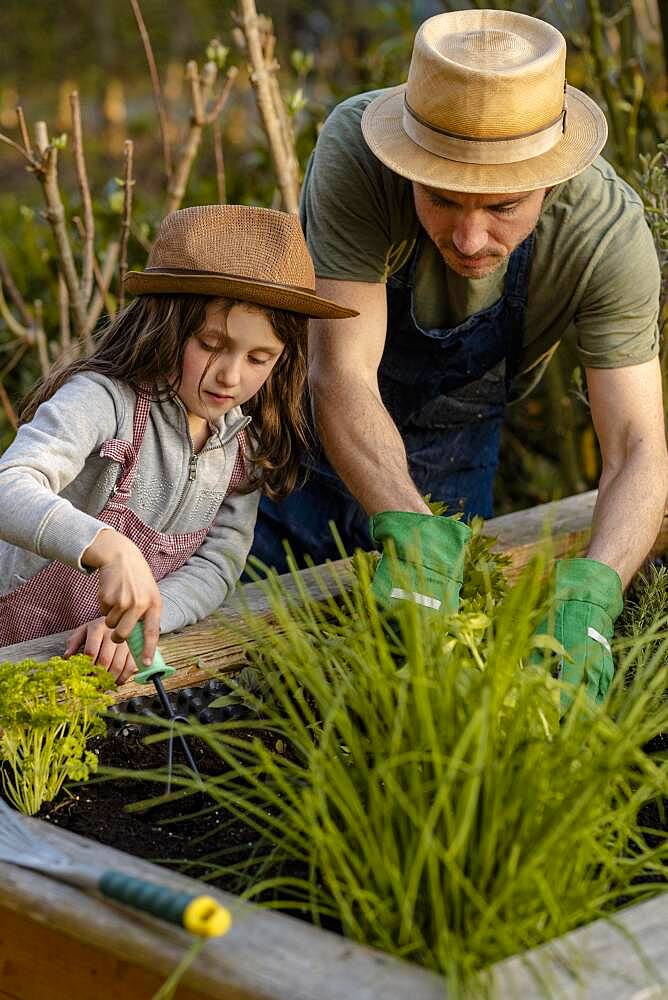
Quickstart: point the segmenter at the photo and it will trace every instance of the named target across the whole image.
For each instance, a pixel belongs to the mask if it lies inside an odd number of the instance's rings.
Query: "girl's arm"
[[[158,585],[163,603],[160,627],[162,632],[168,632],[200,620],[221,606],[232,594],[244,567],[252,543],[260,493],[256,491],[248,495],[233,494],[224,501],[202,545],[184,565],[160,581]]]
[[[40,406],[32,421],[20,428],[14,441],[0,458],[0,537],[9,543],[36,553],[46,559],[56,559],[82,570],[81,555],[104,525],[94,517],[76,507],[61,494],[79,474],[89,456],[97,452],[103,441],[116,436],[122,397],[113,391],[113,383],[103,377],[80,374],[69,381],[49,400]]]

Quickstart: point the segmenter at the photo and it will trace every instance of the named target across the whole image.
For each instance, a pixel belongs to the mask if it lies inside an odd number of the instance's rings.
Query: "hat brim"
[[[527,160],[503,164],[471,164],[444,158],[426,150],[409,138],[402,125],[405,85],[386,90],[369,104],[363,113],[361,125],[364,138],[375,156],[395,173],[429,187],[469,193],[505,193],[534,190],[555,185],[569,179],[586,169],[601,151],[607,139],[607,124],[603,112],[589,97],[575,88],[567,85],[567,106],[566,131],[558,143],[549,151]]]
[[[228,276],[194,272],[188,273],[153,269],[145,272],[128,271],[123,279],[127,290],[133,295],[183,293],[232,298],[263,306],[295,312],[311,318],[347,318],[359,315],[358,311],[341,306],[334,302],[320,297],[314,293],[275,283],[266,283]]]

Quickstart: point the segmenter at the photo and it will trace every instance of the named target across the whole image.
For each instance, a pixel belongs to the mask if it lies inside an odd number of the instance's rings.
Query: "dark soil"
[[[180,799],[141,805],[137,811],[127,811],[130,805],[148,803],[165,794],[165,781],[106,777],[98,774],[85,783],[64,788],[56,800],[43,806],[38,817],[63,828],[144,859],[172,867],[231,892],[240,893],[244,888],[237,875],[211,876],[211,864],[205,860],[221,850],[225,851],[224,863],[228,866],[251,856],[260,839],[257,832],[234,817],[222,806],[218,808],[206,793],[196,793]],[[146,744],[145,737],[157,729],[151,725],[151,715],[163,715],[158,698],[144,697],[119,706],[122,712],[145,716],[141,725],[114,714],[109,723],[106,737],[95,738],[88,746],[98,755],[100,769],[114,768],[138,771],[167,771],[167,741]],[[209,701],[230,690],[218,680],[199,688],[185,689],[173,698],[175,709],[184,716],[199,718],[200,722],[215,722],[234,718],[240,721],[249,714],[242,705],[230,705],[218,710],[208,708]],[[200,774],[216,777],[225,765],[201,738],[188,737],[188,744]],[[284,743],[276,749],[276,738],[268,731],[238,728],[233,732],[236,738],[260,739],[273,752],[286,752]],[[179,739],[173,741],[173,767],[180,772],[187,764]]]
[[[164,794],[165,786],[162,782],[128,779],[94,778],[85,784],[66,788],[55,801],[44,806],[39,816],[53,824],[142,858],[184,870],[182,861],[194,862],[223,848],[239,847],[238,859],[248,856],[259,837],[257,833],[232,817],[224,808],[213,808],[213,801],[203,792],[179,800],[162,803],[131,812],[126,808],[133,803],[142,803]],[[153,771],[166,768],[166,742],[144,745],[144,733],[119,731],[91,741],[91,747],[99,756],[100,767],[109,767]],[[199,739],[189,738],[189,745],[199,771],[206,775],[217,775],[221,768],[221,760]],[[240,892],[238,880],[229,876],[213,880],[213,884],[230,891]],[[174,766],[185,765],[185,756],[176,740],[174,746]],[[201,878],[209,867],[203,861],[189,869],[189,874]],[[239,732],[238,736],[258,737],[258,730]],[[272,750],[274,742],[270,734],[266,734],[263,741]],[[215,836],[216,828],[223,828],[220,838]],[[225,860],[230,863],[235,859],[233,855]],[[206,833],[211,835],[199,842]]]

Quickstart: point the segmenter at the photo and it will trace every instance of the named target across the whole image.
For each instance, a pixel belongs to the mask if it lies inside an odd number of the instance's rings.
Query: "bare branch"
[[[2,133],[0,133],[0,141],[1,141],[12,147],[20,153],[28,162],[33,169],[35,166],[35,162],[33,158],[21,145]]]
[[[168,123],[164,97],[149,36],[141,11],[138,0],[130,0],[131,5],[144,47],[150,74],[161,133],[163,150],[163,157],[166,175],[170,178],[172,171],[172,163],[168,135]]]
[[[206,124],[214,124],[218,119],[226,104],[235,81],[238,75],[238,67],[230,67],[227,72],[225,83],[221,92],[210,111],[206,114],[205,118]]]
[[[124,197],[120,241],[118,287],[118,310],[123,309],[125,300],[124,277],[127,270],[127,249],[130,231],[132,208],[132,198],[134,182],[132,175],[133,167],[133,144],[131,140],[126,140],[124,147],[124,170],[123,181]]]
[[[297,213],[299,196],[298,167],[293,148],[286,142],[286,131],[277,111],[276,92],[271,81],[277,65],[272,59],[270,67],[266,64],[265,51],[273,54],[273,35],[266,33],[264,40],[261,36],[261,25],[266,30],[266,21],[260,22],[254,0],[239,0],[240,22],[244,32],[249,63],[250,78],[256,93],[256,97],[277,175],[284,208],[290,212]],[[279,92],[278,99],[282,102]]]
[[[70,96],[70,104],[73,130],[72,141],[77,180],[82,202],[84,239],[82,262],[81,294],[84,308],[89,302],[93,287],[94,226],[94,217],[85,161],[82,133],[81,115],[79,95],[75,90]]]
[[[9,296],[17,310],[18,310],[25,325],[30,326],[32,323],[32,317],[29,309],[19,290],[14,281],[5,258],[0,250],[0,281],[6,289]]]
[[[69,310],[69,298],[66,285],[61,271],[59,269],[58,276],[58,287],[59,323],[62,355],[69,354],[71,346],[71,336]]]
[[[0,402],[5,412],[8,421],[13,428],[17,431],[18,425],[17,416],[1,380],[0,381]]]
[[[20,131],[25,150],[32,159],[33,156],[33,151],[28,128],[26,122],[23,110],[21,106],[17,104],[16,111]]]
[[[57,149],[49,143],[46,122],[37,122],[35,126],[35,140],[38,151],[41,156],[41,162],[36,173],[42,185],[46,204],[46,217],[52,230],[64,279],[66,283],[71,307],[75,335],[80,338],[84,338],[86,327],[86,318],[74,259],[65,223],[65,213],[58,184],[57,171]]]
[[[0,372],[0,385],[8,374],[13,370],[30,347],[28,343],[24,341],[19,346],[10,359],[5,365]]]
[[[97,286],[97,290],[94,295],[88,312],[87,323],[87,338],[90,339],[104,306],[112,316],[115,311],[114,303],[108,292],[118,259],[119,253],[119,241],[111,241],[107,246],[105,258],[101,270],[95,261],[94,269]]]
[[[186,75],[190,83],[192,107],[189,131],[178,162],[168,185],[168,198],[166,206],[166,215],[179,208],[185,193],[190,172],[200,144],[205,121],[204,109],[217,75],[217,68],[214,62],[207,62],[204,66],[200,78],[196,61],[190,61],[187,65]]]
[[[189,82],[190,86],[192,110],[191,120],[196,124],[200,126],[204,125],[204,97],[202,93],[202,80],[200,77],[197,62],[193,60],[189,60],[186,66],[186,78]],[[204,73],[210,64],[206,63],[203,72]]]
[[[43,311],[41,299],[34,300],[35,324],[35,337],[41,371],[44,378],[48,374],[51,364],[49,357],[46,336],[43,327]]]
[[[220,204],[226,204],[226,183],[224,154],[222,142],[222,132],[219,118],[216,118],[212,124],[213,143],[216,167],[216,176],[218,196],[218,200]]]
[[[30,318],[30,322],[24,326],[13,315],[5,299],[2,282],[0,280],[0,314],[10,332],[21,341],[31,345],[35,343],[34,328],[34,322]]]

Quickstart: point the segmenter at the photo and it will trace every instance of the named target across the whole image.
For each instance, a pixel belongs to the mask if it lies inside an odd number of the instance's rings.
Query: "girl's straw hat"
[[[423,23],[416,35],[407,84],[385,91],[368,105],[362,117],[362,131],[371,150],[392,172],[431,187],[470,193],[520,192],[552,186],[583,171],[603,148],[608,133],[605,118],[598,106],[583,93],[565,83],[566,42],[560,32],[548,23],[523,14],[497,10],[466,10],[436,15]]]
[[[125,277],[125,286],[133,294],[186,293],[226,297],[321,318],[343,318],[359,314],[316,295],[314,269],[297,216],[259,207],[214,204],[187,208],[171,213],[162,221],[144,272],[129,271]]]

